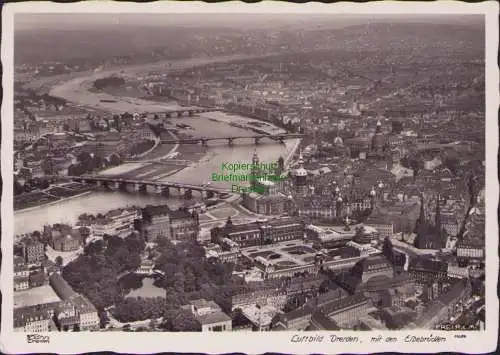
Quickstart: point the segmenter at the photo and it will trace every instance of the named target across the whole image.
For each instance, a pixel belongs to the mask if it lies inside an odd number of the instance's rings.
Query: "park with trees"
[[[102,312],[110,307],[112,315],[119,321],[124,323],[150,319],[160,319],[164,320],[158,325],[159,329],[171,331],[199,331],[199,325],[190,312],[183,311],[181,307],[190,301],[202,298],[216,302],[227,313],[231,312],[231,298],[234,293],[245,289],[244,281],[232,275],[234,264],[204,259],[204,249],[195,241],[191,241],[175,244],[167,240],[162,240],[155,249],[157,256],[155,269],[161,272],[155,278],[154,285],[165,290],[165,297],[126,297],[130,290],[140,288],[143,276],[139,276],[133,273],[141,264],[141,256],[146,246],[144,238],[140,233],[135,232],[124,239],[113,236],[107,236],[86,246],[82,255],[64,267],[63,276],[76,292],[83,294]]]

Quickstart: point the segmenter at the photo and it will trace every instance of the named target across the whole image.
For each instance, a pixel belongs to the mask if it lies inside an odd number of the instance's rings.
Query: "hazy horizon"
[[[227,14],[195,14],[191,13],[177,14],[121,14],[101,13],[94,14],[84,13],[62,14],[56,13],[52,14],[15,14],[15,30],[44,29],[59,29],[64,30],[94,28],[98,26],[112,26],[171,27],[212,27],[219,28],[258,29],[288,27],[298,27],[306,25],[323,28],[332,28],[374,22],[394,21],[435,23],[444,24],[448,23],[452,24],[479,25],[484,21],[484,15],[426,14],[344,14],[339,15],[331,14],[298,14],[294,13],[284,14],[233,13]]]

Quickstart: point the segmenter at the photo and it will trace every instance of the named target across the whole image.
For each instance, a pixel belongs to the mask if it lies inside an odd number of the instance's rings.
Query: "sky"
[[[261,29],[275,27],[291,27],[309,25],[315,27],[330,28],[348,25],[354,25],[374,21],[436,22],[440,23],[447,22],[456,23],[481,22],[480,15],[471,16],[443,15],[376,15],[363,15],[355,14],[351,15],[313,14],[80,14],[16,14],[15,23],[16,29],[58,28],[65,29],[72,29],[101,26],[137,25],[144,26],[158,26],[167,27],[172,26],[195,27],[225,27]]]

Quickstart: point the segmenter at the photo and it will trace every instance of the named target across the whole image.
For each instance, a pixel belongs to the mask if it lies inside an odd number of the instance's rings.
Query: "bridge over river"
[[[295,133],[285,133],[287,134],[268,135],[260,134],[262,135],[240,136],[214,137],[210,137],[192,138],[181,139],[161,140],[161,143],[166,144],[201,144],[206,145],[210,141],[227,141],[228,145],[233,145],[235,140],[252,139],[254,140],[255,144],[259,144],[262,140],[266,139],[279,142],[283,144],[286,139],[300,138],[304,136],[303,134]]]
[[[155,112],[146,112],[142,114],[143,117],[148,118],[158,119],[163,118],[169,118],[191,116],[201,113],[218,111],[222,108],[215,108],[193,107],[185,107],[181,108]]]
[[[162,181],[155,181],[135,179],[128,179],[117,176],[105,176],[84,175],[80,176],[48,176],[49,178],[53,178],[59,180],[66,180],[78,182],[85,184],[95,185],[99,187],[107,187],[116,190],[126,190],[126,186],[132,186],[135,192],[148,192],[148,187],[153,188],[155,193],[169,196],[171,187],[172,188],[176,189],[188,199],[192,198],[192,192],[195,191],[199,192],[203,198],[209,198],[230,192],[231,190],[227,188],[219,188],[207,185],[195,185],[176,182]]]

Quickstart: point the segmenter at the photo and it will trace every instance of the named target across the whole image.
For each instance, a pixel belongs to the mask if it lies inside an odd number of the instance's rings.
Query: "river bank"
[[[196,67],[214,63],[231,62],[273,56],[278,54],[268,54],[263,56],[236,55],[215,57],[184,59],[186,60],[163,61],[138,65],[110,67],[103,70],[83,73],[75,73],[75,77],[65,82],[56,82],[54,86],[48,91],[51,96],[57,97],[76,104],[89,107],[93,109],[99,109],[114,113],[137,112],[143,112],[147,111],[152,112],[164,110],[182,108],[180,105],[164,104],[160,104],[150,101],[140,99],[115,96],[104,93],[94,93],[88,90],[94,81],[118,73],[121,77],[135,76],[147,72],[160,70],[167,74],[172,71]],[[104,102],[101,100],[109,100],[117,102]],[[45,86],[41,83],[40,87]]]
[[[43,207],[48,206],[66,201],[80,197],[87,195],[93,192],[91,191],[93,190],[90,190],[70,196],[66,197],[62,197],[56,200],[41,204],[30,207],[19,209],[15,209],[14,211],[15,213],[22,212],[26,212],[34,210]]]

